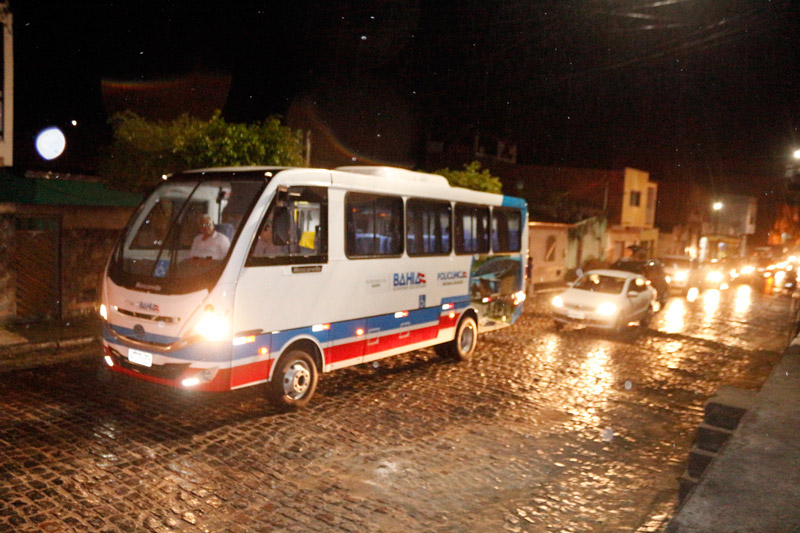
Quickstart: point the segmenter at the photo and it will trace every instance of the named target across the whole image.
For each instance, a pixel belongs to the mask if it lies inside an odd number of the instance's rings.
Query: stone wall
[[[95,312],[98,307],[104,270],[110,254],[119,234],[117,230],[86,228],[67,229],[62,232],[61,252],[62,256],[62,318],[67,318]]]

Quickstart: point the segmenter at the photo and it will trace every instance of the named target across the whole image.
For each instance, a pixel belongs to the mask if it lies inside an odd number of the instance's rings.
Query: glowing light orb
[[[66,140],[62,131],[56,127],[50,127],[44,129],[38,134],[35,142],[37,151],[42,158],[46,160],[51,160],[60,156],[64,151],[66,144]]]

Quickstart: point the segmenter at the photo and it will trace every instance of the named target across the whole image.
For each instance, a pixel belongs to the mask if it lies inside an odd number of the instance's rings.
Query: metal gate
[[[15,221],[15,243],[13,247],[12,268],[17,277],[16,290],[16,300],[17,316],[23,320],[60,319],[60,306],[59,245],[60,225],[58,217],[17,217]]]

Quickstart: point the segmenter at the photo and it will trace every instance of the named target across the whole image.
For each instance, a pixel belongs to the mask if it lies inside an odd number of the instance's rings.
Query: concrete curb
[[[101,340],[101,336],[87,336],[50,341],[14,344],[2,347],[0,347],[0,365],[3,360],[17,356],[38,352],[58,350],[88,345]]]

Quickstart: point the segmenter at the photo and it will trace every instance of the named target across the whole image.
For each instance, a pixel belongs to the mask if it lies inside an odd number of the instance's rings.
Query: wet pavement
[[[295,413],[276,413],[256,388],[221,394],[186,393],[107,374],[95,345],[65,347],[67,362],[0,372],[0,530],[35,531],[480,531],[662,531],[675,509],[678,483],[705,401],[722,383],[757,390],[781,356],[791,329],[788,297],[735,289],[703,293],[692,301],[674,295],[654,318],[650,328],[612,336],[572,327],[556,333],[542,300],[535,302],[514,327],[482,336],[476,358],[466,364],[447,361],[426,350],[324,375],[309,408]]]

